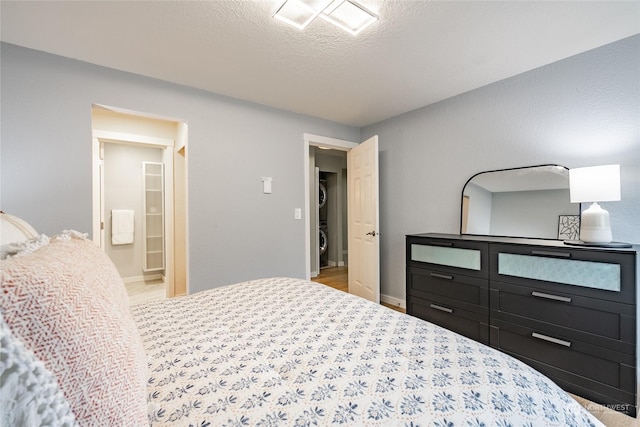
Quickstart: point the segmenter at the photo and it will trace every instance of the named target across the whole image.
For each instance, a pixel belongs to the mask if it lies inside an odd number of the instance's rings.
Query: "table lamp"
[[[581,214],[580,235],[580,241],[565,242],[569,244],[582,244],[588,246],[615,247],[628,246],[626,243],[612,242],[612,235],[609,212],[601,207],[598,202],[621,200],[620,177],[620,165],[605,165],[570,169],[569,173],[570,187],[570,203],[593,203]]]

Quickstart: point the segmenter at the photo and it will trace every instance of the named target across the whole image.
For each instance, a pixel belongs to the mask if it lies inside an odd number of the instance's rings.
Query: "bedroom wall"
[[[303,133],[308,133],[346,140],[359,140],[360,129],[310,117],[295,114],[186,87],[93,65],[3,43],[0,52],[2,125],[1,130],[0,206],[3,210],[25,218],[41,232],[51,235],[68,228],[91,233],[91,105],[101,104],[188,122],[189,130],[188,198],[190,292],[258,277],[283,276],[305,277],[304,221],[294,219],[294,208],[304,209]],[[273,176],[273,194],[263,195],[261,176]]]
[[[516,76],[364,128],[362,140],[378,133],[380,150],[381,293],[401,299],[405,298],[405,259],[404,236],[409,233],[438,232],[455,233],[459,231],[461,190],[467,179],[480,171],[540,164],[555,163],[571,168],[616,163],[621,165],[622,202],[601,203],[610,212],[614,239],[640,244],[640,34]]]

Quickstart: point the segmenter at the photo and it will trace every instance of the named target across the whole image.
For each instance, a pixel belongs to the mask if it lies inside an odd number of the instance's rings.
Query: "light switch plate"
[[[295,208],[294,213],[294,217],[296,220],[300,220],[302,217],[301,208]]]
[[[262,177],[263,187],[263,193],[266,194],[271,194],[272,192],[272,178],[270,177]]]

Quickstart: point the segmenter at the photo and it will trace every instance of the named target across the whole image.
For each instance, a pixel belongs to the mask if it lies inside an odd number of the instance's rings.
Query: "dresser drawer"
[[[488,278],[488,244],[483,242],[467,241],[429,237],[408,236],[406,242],[407,266],[432,269],[447,273],[460,274],[472,277]]]
[[[472,310],[478,311],[473,309],[472,305],[483,306],[485,315],[489,304],[488,287],[488,280],[474,277],[469,277],[464,275],[435,270],[409,267],[408,272],[407,282],[408,286],[407,292],[413,295],[424,298],[428,298],[443,297],[451,299],[451,304]]]
[[[633,305],[624,304],[550,291],[498,282],[491,282],[490,300],[491,316],[517,323],[533,321],[532,325],[552,333],[560,333],[582,341],[632,354],[635,354],[636,324],[635,309]]]
[[[474,312],[447,305],[437,300],[410,297],[407,312],[414,316],[438,325],[485,344],[489,343],[489,336],[488,315]]]
[[[630,400],[635,392],[636,384],[635,356],[625,354],[579,342],[563,336],[552,336],[542,333],[532,328],[492,319],[490,342],[492,346],[526,361],[552,378],[560,376],[566,381],[578,384],[588,384],[595,391],[607,394],[619,389],[618,397],[627,396]]]
[[[513,245],[492,245],[490,256],[491,271],[490,276],[492,281],[504,282],[593,298],[629,304],[635,303],[636,288],[635,256],[631,253],[591,250],[584,250],[556,247],[544,247]]]

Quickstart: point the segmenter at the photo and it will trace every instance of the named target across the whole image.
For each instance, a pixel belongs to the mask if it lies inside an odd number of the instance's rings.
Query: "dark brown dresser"
[[[407,313],[439,325],[510,354],[542,372],[568,391],[632,416],[636,416],[638,404],[638,291],[639,248],[612,249],[566,246],[561,241],[443,234],[418,234],[406,236],[406,281]]]

